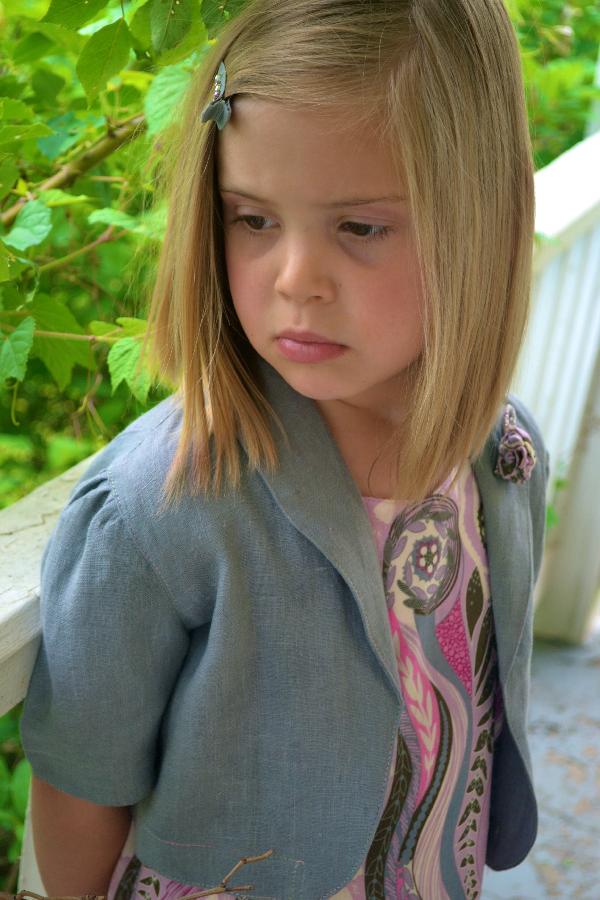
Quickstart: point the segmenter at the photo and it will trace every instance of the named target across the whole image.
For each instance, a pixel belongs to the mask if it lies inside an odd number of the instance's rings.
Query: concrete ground
[[[482,900],[545,900],[550,897],[565,900],[600,900],[600,618],[591,637],[583,647],[570,647],[538,641],[534,645],[530,707],[530,740],[536,789],[539,801],[539,829],[536,843],[525,861],[515,868],[501,872],[485,869]]]

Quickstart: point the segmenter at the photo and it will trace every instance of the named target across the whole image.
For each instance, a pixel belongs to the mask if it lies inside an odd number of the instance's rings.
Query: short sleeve
[[[134,805],[148,795],[156,781],[159,767],[159,736],[161,721],[189,645],[189,635],[176,610],[167,589],[149,561],[140,554],[104,470],[81,482],[62,512],[42,557],[40,600],[42,636],[24,704],[20,725],[22,745],[35,775],[64,792],[103,805]]]

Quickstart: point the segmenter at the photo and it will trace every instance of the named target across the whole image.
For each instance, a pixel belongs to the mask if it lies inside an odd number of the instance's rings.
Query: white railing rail
[[[561,584],[577,586],[577,590],[560,594],[560,609],[571,609],[570,619],[579,622],[577,630],[561,623],[559,634],[572,640],[582,640],[600,578],[600,565],[583,585],[575,571],[597,559],[600,542],[599,502],[590,513],[590,492],[581,481],[590,475],[590,454],[599,441],[586,441],[590,433],[589,410],[599,410],[591,392],[600,390],[596,371],[600,333],[600,181],[598,175],[600,156],[600,132],[586,139],[536,174],[536,230],[547,238],[535,252],[531,318],[514,389],[531,409],[539,423],[551,453],[553,474],[564,468],[572,488],[561,493],[573,500],[551,535],[554,552],[547,553],[537,594],[538,613],[544,613],[546,624],[555,617],[556,596],[551,589],[560,566]],[[0,513],[0,715],[17,705],[24,698],[40,641],[39,608],[39,571],[42,551],[61,509],[92,456]],[[37,871],[28,809],[18,889],[45,893]],[[572,530],[578,526],[578,504],[586,504],[585,527],[578,536],[579,551],[567,558],[556,551],[568,537],[573,546]]]
[[[584,406],[587,401],[600,341],[600,131],[570,149],[535,175],[536,197],[536,232],[543,236],[543,241],[534,254],[534,272],[530,321],[513,388],[534,413],[550,451],[552,468],[555,474],[569,467],[580,430]]]

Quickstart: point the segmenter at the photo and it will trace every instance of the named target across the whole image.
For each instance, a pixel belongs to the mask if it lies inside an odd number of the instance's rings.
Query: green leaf
[[[194,3],[190,0],[153,0],[150,17],[152,45],[155,51],[159,53],[174,47],[182,41],[191,27],[194,16]]]
[[[167,219],[167,207],[163,206],[154,209],[139,218],[133,230],[135,233],[154,240],[163,240]]]
[[[10,772],[3,756],[0,755],[0,809],[4,810],[9,806],[10,790]]]
[[[19,720],[14,710],[12,710],[0,716],[0,744],[6,741],[11,740],[19,741],[20,737],[19,732]],[[2,444],[6,438],[16,438],[22,442],[24,435],[0,435],[0,454],[2,451]],[[30,443],[29,439],[25,438],[25,443]],[[0,802],[0,809],[2,805]]]
[[[117,330],[114,324],[101,321],[93,320],[87,324],[88,332],[97,336],[103,336]]]
[[[33,341],[33,333],[35,329],[35,320],[29,316],[21,322],[15,331],[6,336],[0,345],[0,381],[9,378],[15,378],[20,381],[24,380],[27,362]]]
[[[88,221],[92,224],[98,223],[110,225],[131,230],[135,227],[136,221],[132,216],[122,211],[106,207],[92,212],[88,217]]]
[[[0,308],[7,310],[16,310],[21,308],[26,301],[26,300],[23,290],[20,290],[18,286],[13,283],[8,283],[0,286]]]
[[[61,472],[77,463],[93,452],[95,448],[92,441],[75,438],[67,434],[54,434],[49,438],[46,449],[46,463],[48,468],[57,472]]]
[[[242,8],[247,0],[203,0],[202,7],[202,16],[208,30],[208,37],[212,39],[227,20],[238,13]]]
[[[146,369],[143,366],[137,376],[136,371],[139,363],[142,346],[142,341],[131,337],[127,337],[116,342],[111,349],[107,358],[111,381],[113,394],[121,382],[125,381],[136,398],[144,405],[147,401],[147,397],[151,382],[150,377]]]
[[[72,109],[66,113],[49,119],[48,123],[53,129],[52,136],[39,139],[37,144],[42,153],[48,158],[52,160],[80,141],[84,141],[91,131],[102,126],[105,122],[104,118],[94,114],[78,112],[77,115]]]
[[[107,5],[108,0],[52,0],[51,4],[42,21],[45,22],[52,22],[76,30],[96,16],[97,13]]]
[[[191,72],[181,65],[167,66],[155,77],[147,93],[144,103],[144,110],[147,120],[148,132],[150,136],[162,130],[170,121],[174,114],[176,107],[190,84]]]
[[[0,74],[0,95],[17,98],[23,94],[26,89],[26,85],[13,74]]]
[[[33,110],[24,102],[20,100],[9,98],[2,98],[0,101],[0,118],[5,119],[15,119],[19,120],[26,119],[31,120],[33,117]]]
[[[91,224],[100,223],[126,229],[141,236],[158,240],[163,239],[166,222],[166,209],[157,209],[145,215],[138,217],[134,217],[125,212],[107,207],[91,212],[87,219]]]
[[[116,321],[123,329],[124,333],[128,336],[134,336],[144,334],[147,329],[147,321],[133,317],[118,317]]]
[[[17,820],[15,814],[11,812],[5,811],[4,809],[0,809],[0,828],[2,828],[6,831],[10,833],[13,831],[15,824]],[[9,795],[7,792],[7,803]]]
[[[65,80],[48,69],[45,66],[37,68],[31,79],[31,85],[36,95],[36,100],[49,104],[55,109],[57,95],[61,91],[65,84]]]
[[[115,22],[102,28],[91,36],[85,45],[82,51],[76,66],[76,71],[91,104],[98,94],[106,85],[109,79],[127,65],[131,46],[131,40],[125,19],[121,18]]]
[[[164,66],[177,63],[183,59],[191,64],[193,58],[193,66],[198,67],[202,57],[210,48],[206,27],[197,9],[194,13],[192,25],[183,40],[171,49],[164,50],[160,53],[158,61],[160,66]]]
[[[19,259],[7,249],[4,244],[0,243],[0,282],[4,282],[16,279],[28,266],[28,261],[23,261]]]
[[[69,206],[84,203],[94,203],[94,198],[84,195],[73,195],[59,189],[55,188],[39,192],[39,199],[43,201],[45,205],[51,208],[63,206]]]
[[[151,11],[153,0],[148,0],[145,4],[137,9],[129,25],[130,31],[135,41],[139,44],[141,49],[147,49],[151,44]]]
[[[42,360],[62,391],[70,383],[74,365],[79,364],[90,370],[95,367],[94,356],[89,342],[56,338],[35,336],[31,353]],[[37,294],[30,308],[38,330],[66,333],[81,334],[85,333],[69,309],[62,303],[45,294]]]
[[[13,806],[22,819],[24,819],[26,812],[29,789],[31,778],[31,767],[27,759],[21,759],[17,764],[12,772],[11,787]]]
[[[2,237],[3,242],[20,250],[24,250],[31,246],[39,245],[47,236],[51,230],[51,212],[40,200],[33,200],[26,203],[19,212],[10,233]]]
[[[10,156],[3,159],[0,163],[0,197],[4,197],[12,188],[16,181],[19,174],[19,170]]]
[[[85,36],[77,33],[62,25],[46,22],[38,22],[35,29],[58,45],[57,46],[70,53],[76,54],[80,53],[87,40]]]
[[[0,128],[0,144],[8,144],[17,141],[24,141],[32,138],[50,135],[54,132],[45,124],[40,122],[29,125],[20,125],[16,124],[4,126]]]
[[[52,40],[39,32],[35,32],[26,36],[15,44],[12,54],[13,62],[17,65],[27,64],[35,61],[46,55],[54,45]]]

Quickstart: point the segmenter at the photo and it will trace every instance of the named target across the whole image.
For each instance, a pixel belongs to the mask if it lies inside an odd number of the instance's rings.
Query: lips
[[[295,363],[304,364],[312,364],[330,361],[347,353],[348,347],[331,341],[327,338],[314,332],[286,330],[276,336],[276,344],[280,353],[287,359]]]
[[[285,330],[277,335],[278,340],[282,338],[303,343],[318,343],[342,346],[337,342],[316,333],[308,331],[301,331]]]

